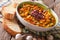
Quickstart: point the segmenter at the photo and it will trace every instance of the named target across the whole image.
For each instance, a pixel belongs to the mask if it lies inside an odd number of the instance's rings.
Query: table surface
[[[7,32],[3,29],[2,23],[0,23],[0,40],[17,40],[13,37]],[[60,16],[60,15],[59,14],[59,16]]]
[[[0,40],[15,40],[11,35],[4,30],[2,24],[0,22]]]
[[[13,37],[3,29],[2,23],[0,23],[0,40],[15,40],[17,39],[13,39],[15,38]],[[59,17],[59,21],[60,19],[60,15],[58,15]]]

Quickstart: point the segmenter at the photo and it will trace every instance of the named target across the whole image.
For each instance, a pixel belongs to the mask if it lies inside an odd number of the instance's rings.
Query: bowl
[[[53,16],[55,17],[56,21],[55,25],[52,27],[50,27],[46,28],[37,26],[30,23],[23,19],[19,14],[18,9],[20,5],[21,7],[21,4],[25,2],[26,3],[31,3],[39,5],[45,9],[49,7],[44,4],[42,3],[44,2],[34,1],[35,2],[29,1],[25,1],[23,2],[19,2],[21,3],[17,6],[16,11],[16,15],[19,21],[27,28],[31,30],[38,31],[38,32],[41,31],[39,32],[44,31],[48,31],[52,29],[57,25],[58,21],[58,17],[56,13],[51,9],[49,10],[51,11]]]

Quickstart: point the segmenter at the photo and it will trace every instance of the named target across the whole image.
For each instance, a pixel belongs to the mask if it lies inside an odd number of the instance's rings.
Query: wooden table
[[[4,30],[2,24],[0,22],[0,40],[15,40],[11,35]]]
[[[17,39],[13,39],[15,38],[13,37],[3,29],[2,23],[0,23],[0,40],[15,40]],[[59,19],[60,21],[60,14],[58,12]]]

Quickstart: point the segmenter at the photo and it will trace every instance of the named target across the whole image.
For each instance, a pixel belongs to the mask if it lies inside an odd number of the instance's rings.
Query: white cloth
[[[9,0],[0,0],[0,12],[2,8],[2,6],[5,6],[11,3],[11,1]]]
[[[10,3],[10,0],[0,0],[0,7],[5,6]]]
[[[25,1],[29,1],[27,0],[0,0],[0,12],[2,8],[2,6],[6,6],[12,3],[19,3]]]

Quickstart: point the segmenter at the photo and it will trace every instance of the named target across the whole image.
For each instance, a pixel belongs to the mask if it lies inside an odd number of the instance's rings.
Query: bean
[[[25,16],[28,16],[28,12],[25,12]]]
[[[23,16],[22,17],[26,15],[23,13],[19,15]]]
[[[31,16],[32,15],[28,15],[27,18],[30,18]]]
[[[50,27],[49,26],[49,24],[44,27],[46,28]]]
[[[48,24],[51,26],[54,24],[52,23]]]

